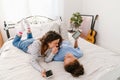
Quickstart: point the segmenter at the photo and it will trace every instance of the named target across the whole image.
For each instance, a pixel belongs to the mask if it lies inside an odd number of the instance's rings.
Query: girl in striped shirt
[[[13,45],[23,51],[27,53],[32,55],[32,60],[31,58],[30,62],[34,68],[40,72],[43,77],[44,77],[46,76],[45,71],[46,73],[45,69],[42,68],[39,64],[39,57],[44,56],[47,54],[50,54],[49,57],[45,58],[45,62],[46,61],[52,60],[50,59],[53,58],[54,55],[53,54],[57,53],[58,49],[58,48],[60,45],[62,41],[62,39],[61,35],[57,33],[54,31],[49,31],[44,35],[43,36],[43,37],[38,39],[34,39],[32,36],[31,30],[28,24],[27,27],[27,39],[23,40],[21,40],[22,34],[23,34],[22,31],[18,31],[18,32],[13,41]]]

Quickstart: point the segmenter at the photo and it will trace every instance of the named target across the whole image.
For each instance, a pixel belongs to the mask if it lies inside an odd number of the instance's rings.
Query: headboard
[[[35,15],[37,16],[31,16],[24,18],[19,21],[15,23],[6,23],[8,22],[4,21],[4,29],[6,32],[7,38],[10,38],[11,37],[10,34],[9,30],[15,28],[16,24],[17,24],[21,23],[24,19],[28,21],[30,25],[34,25],[38,24],[47,23],[55,20],[52,19],[44,16]]]
[[[28,21],[30,24],[31,25],[35,25],[39,24],[37,25],[44,23],[46,23],[56,21],[52,19],[44,16],[35,15],[37,16],[31,16],[24,18],[19,21],[15,23],[9,23],[5,21],[4,22],[4,29],[6,32],[7,38],[10,38],[11,36],[10,32],[14,27],[15,29],[16,24],[20,24],[24,19]],[[86,37],[88,33],[88,32],[91,28],[92,22],[93,24],[94,15],[87,15],[81,14],[81,15],[83,19],[83,21],[80,27],[82,31],[81,36],[82,38],[86,38]],[[61,25],[63,26],[59,28],[63,28],[61,30],[59,29],[60,34],[64,36],[64,38],[66,38],[65,33],[66,35],[66,29],[68,28],[64,27],[67,25]],[[59,20],[62,21],[61,17],[59,17]],[[41,30],[39,28],[39,30],[41,33],[42,34]],[[12,32],[14,32],[13,30]]]

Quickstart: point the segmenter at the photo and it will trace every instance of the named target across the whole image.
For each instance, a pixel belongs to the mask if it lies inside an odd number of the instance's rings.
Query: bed
[[[53,76],[52,78],[49,78],[49,80],[120,80],[120,54],[115,53],[103,48],[96,45],[92,44],[88,42],[82,38],[78,38],[78,43],[80,47],[83,52],[83,57],[78,59],[79,60],[81,64],[83,64],[85,70],[85,74],[76,78],[71,76],[72,75],[68,73],[64,70],[63,66],[63,62],[61,62],[53,61],[49,63],[45,63],[43,59],[40,60],[40,64],[47,70],[51,69],[52,70],[54,75]],[[0,80],[46,80],[46,78],[41,77],[40,73],[33,68],[29,62],[29,60],[31,57],[31,55],[27,54],[26,54],[22,51],[18,49],[12,45],[12,41],[14,37],[9,35],[13,35],[14,34],[8,34],[9,36],[9,39],[5,42],[3,46],[0,50]],[[66,25],[62,24],[64,23],[59,20],[56,20],[50,19],[46,17],[42,17],[43,18],[46,18],[44,22],[43,19],[40,21],[41,22],[35,20],[40,20],[37,18],[42,18],[39,16],[34,16],[25,18],[23,19],[27,19],[30,22],[31,26],[35,26],[32,29],[34,37],[42,36],[46,31],[50,30],[54,30],[58,32],[62,35],[64,39],[69,39],[73,44],[74,40],[71,36],[72,34],[67,32]],[[18,21],[20,22],[15,23],[14,27],[19,25],[22,20]],[[10,33],[10,29],[9,31],[6,32],[9,33]],[[37,31],[37,30],[39,30],[38,34]],[[43,26],[47,26],[46,28]],[[13,24],[12,27],[10,28],[13,28]],[[8,26],[7,29],[8,30]],[[40,23],[40,26],[39,24]],[[49,24],[51,25],[48,25]],[[40,28],[41,27],[43,28]],[[24,38],[24,35],[23,36]]]

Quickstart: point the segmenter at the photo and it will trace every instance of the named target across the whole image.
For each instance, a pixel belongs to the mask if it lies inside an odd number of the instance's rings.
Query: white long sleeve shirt
[[[39,40],[35,40],[28,48],[28,51],[26,51],[32,55],[32,59],[30,61],[31,64],[37,71],[42,72],[40,71],[44,70],[43,68],[39,63],[39,58],[42,57],[41,52],[41,42]],[[45,58],[45,60],[46,62],[51,60],[53,58],[53,54],[51,53],[51,49],[49,49],[44,53],[47,54],[52,54],[48,56],[50,57]]]

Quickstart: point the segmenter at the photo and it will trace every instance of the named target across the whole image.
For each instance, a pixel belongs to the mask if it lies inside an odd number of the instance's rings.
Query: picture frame
[[[94,15],[85,15],[81,14],[83,21],[81,24],[80,28],[81,32],[81,35],[80,36],[85,39],[87,35],[89,30],[90,30],[94,20]]]

